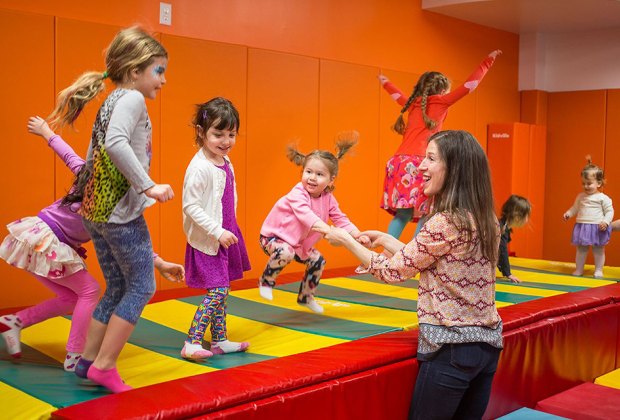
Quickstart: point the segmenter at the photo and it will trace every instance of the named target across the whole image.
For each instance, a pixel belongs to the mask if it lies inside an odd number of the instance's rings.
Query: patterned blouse
[[[425,360],[447,343],[485,342],[497,348],[502,348],[502,323],[495,305],[495,273],[496,261],[490,261],[482,255],[478,236],[475,230],[468,241],[466,229],[458,227],[447,213],[436,213],[429,219],[416,237],[390,258],[382,254],[373,253],[369,267],[357,272],[368,272],[377,278],[387,283],[402,282],[420,273],[417,310],[420,328],[418,351],[418,359]],[[499,227],[498,225],[495,247],[499,246]]]

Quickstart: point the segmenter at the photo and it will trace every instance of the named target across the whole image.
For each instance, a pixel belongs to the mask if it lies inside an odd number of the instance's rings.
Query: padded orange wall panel
[[[245,47],[186,38],[170,35],[163,35],[162,40],[171,58],[166,75],[168,83],[161,92],[163,117],[161,128],[161,182],[170,184],[175,192],[175,198],[161,206],[162,237],[160,250],[162,257],[180,263],[184,261],[186,239],[182,224],[182,190],[185,171],[190,161],[199,148],[195,143],[195,133],[191,124],[195,113],[195,105],[220,95],[231,100],[240,113],[241,125],[236,144],[231,153],[230,157],[234,167],[239,197],[237,216],[241,230],[245,234],[245,214],[249,204],[246,198],[247,126],[246,97],[247,69],[247,51]],[[161,289],[175,288],[180,285],[162,280]],[[253,245],[254,241],[246,236],[247,245]]]
[[[301,178],[301,168],[294,165],[286,158],[286,146],[292,142],[297,142],[299,150],[306,153],[318,147],[319,87],[319,60],[311,58],[262,50],[250,49],[248,56],[248,74],[247,97],[248,110],[247,123],[248,130],[247,149],[248,157],[247,168],[248,176],[246,186],[248,204],[252,210],[244,232],[250,259],[253,265],[248,277],[258,277],[262,273],[268,258],[263,252],[258,244],[260,229],[265,218],[277,200],[290,191]],[[285,271],[289,272],[302,271],[306,268],[294,262]],[[329,262],[329,253],[324,256]]]
[[[403,137],[392,130],[393,125],[399,115],[401,108],[380,85],[375,77],[376,85],[376,89],[379,95],[379,116],[378,139],[378,170],[377,174],[378,178],[374,201],[371,203],[372,209],[379,209],[376,228],[380,230],[387,231],[388,226],[393,217],[390,214],[379,206],[381,202],[382,198],[386,164],[389,159],[400,146]],[[420,74],[414,74],[394,71],[385,69],[379,70],[385,75],[406,94],[411,94]],[[416,227],[413,223],[409,223],[402,234],[400,240],[407,242],[412,238]]]
[[[20,74],[18,92],[29,92],[10,102],[10,125],[34,113],[45,115],[52,109],[54,94],[71,83],[84,69],[103,71],[104,50],[118,29],[136,23],[157,34],[171,54],[167,83],[156,101],[146,101],[153,124],[154,151],[151,174],[155,181],[172,184],[177,196],[172,202],[153,206],[146,213],[155,248],[166,259],[182,262],[186,242],[180,224],[181,189],[183,175],[193,151],[190,123],[193,104],[219,94],[230,97],[240,110],[242,125],[238,143],[230,156],[235,166],[239,196],[238,216],[254,268],[246,277],[258,277],[267,258],[256,244],[259,228],[272,205],[298,181],[300,170],[285,159],[285,145],[292,139],[299,136],[301,150],[330,146],[333,134],[344,122],[363,133],[357,152],[344,158],[336,195],[353,221],[362,228],[386,228],[391,216],[378,208],[385,164],[402,139],[389,129],[400,109],[380,87],[376,77],[379,67],[406,92],[411,90],[420,73],[433,68],[444,72],[457,83],[463,80],[489,51],[499,47],[505,51],[477,92],[451,110],[445,128],[469,128],[484,146],[483,130],[488,120],[501,120],[516,107],[518,36],[424,11],[409,1],[359,3],[324,0],[291,3],[278,0],[267,5],[235,0],[217,0],[207,3],[173,1],[173,27],[156,24],[160,2],[152,0],[125,1],[111,0],[104,6],[89,3],[76,7],[74,1],[33,1],[0,0],[0,12],[12,21],[3,26],[7,38],[20,40],[5,48],[13,61],[3,67],[8,70],[6,81]],[[30,194],[19,201],[38,200],[33,212],[65,192],[71,182],[71,175],[54,160],[50,151],[36,167],[50,169],[50,186],[32,183]],[[95,114],[105,94],[89,105],[76,124],[77,132],[67,129],[62,133],[79,154],[85,154]],[[27,291],[8,304],[0,300],[0,307],[27,305],[40,300],[41,286],[32,280]],[[321,244],[331,267],[351,265],[353,260],[344,251]],[[92,246],[88,245],[90,269],[103,284]],[[8,222],[24,213],[18,203],[1,222]],[[373,190],[362,197],[356,192],[358,178]],[[411,20],[412,24],[385,26],[397,15]],[[412,223],[402,237],[407,241],[414,232]],[[46,24],[23,24],[15,16]],[[38,51],[36,62],[23,51]],[[40,71],[46,58],[49,62],[50,72]],[[26,274],[10,269],[15,276],[29,278]],[[178,287],[163,281],[158,288]],[[45,94],[44,105],[32,109]],[[419,41],[421,34],[434,42]],[[19,31],[10,24],[20,22]]]
[[[618,156],[620,156],[620,89],[616,89],[607,91],[607,103],[605,145],[605,157],[604,161],[607,184],[605,188],[605,193],[611,197],[613,201],[615,212],[614,220],[620,219],[620,168]],[[606,249],[607,264],[612,265],[620,265],[620,234],[617,232],[612,235],[612,239]]]
[[[27,133],[26,126],[28,117],[37,114],[44,117],[53,105],[54,92],[53,79],[53,33],[54,23],[52,17],[0,10],[0,42],[3,58],[0,68],[0,77],[3,82],[3,99],[0,103],[0,125],[2,129],[2,151],[0,162],[3,172],[0,182],[3,197],[0,213],[1,239],[6,235],[5,225],[21,217],[35,216],[41,209],[54,201],[54,155],[42,138]],[[43,286],[25,271],[11,267],[3,261],[0,262],[0,308],[18,306],[25,302],[35,302],[51,295]]]
[[[528,185],[528,198],[532,205],[532,211],[529,222],[524,228],[526,235],[526,256],[530,258],[543,259],[544,229],[543,223],[545,212],[545,183],[540,174],[544,174],[546,167],[546,145],[547,141],[546,126],[538,125],[530,126],[530,139],[529,160],[528,162],[530,175]]]
[[[356,129],[360,135],[359,143],[341,160],[334,194],[338,201],[342,210],[359,229],[377,229],[378,197],[375,192],[378,188],[378,173],[383,172],[377,155],[379,144],[378,133],[377,106],[379,99],[379,93],[376,88],[379,84],[377,79],[378,69],[370,67],[325,60],[320,62],[320,77],[319,148],[335,152],[334,135],[339,131]],[[341,247],[332,247],[323,240],[319,245],[319,249],[325,254],[329,253],[328,268],[337,262],[338,265],[355,265],[357,260],[347,251]]]
[[[67,87],[85,71],[105,71],[105,60],[104,51],[120,27],[90,23],[74,20],[57,18],[55,48],[56,55],[55,66],[55,89],[59,91]],[[62,136],[74,149],[77,154],[86,159],[88,146],[91,138],[92,127],[99,107],[111,89],[112,83],[106,83],[107,90],[87,105],[75,123],[73,128],[67,126],[59,132]],[[57,160],[56,171],[56,197],[61,198],[71,186],[74,178],[72,173]],[[87,250],[87,257],[86,261],[89,271],[99,282],[103,291],[105,284],[92,242],[83,245]],[[51,112],[52,106],[47,112]]]
[[[546,192],[544,230],[544,259],[572,262],[575,257],[575,249],[570,241],[575,219],[564,222],[562,216],[572,205],[578,193],[582,191],[580,172],[586,163],[585,156],[590,154],[595,164],[604,165],[605,153],[605,121],[606,91],[581,91],[577,92],[550,93],[548,97],[548,132],[546,158],[545,187]],[[620,262],[609,257],[607,264],[620,264]],[[587,262],[592,264],[593,260],[590,252]]]

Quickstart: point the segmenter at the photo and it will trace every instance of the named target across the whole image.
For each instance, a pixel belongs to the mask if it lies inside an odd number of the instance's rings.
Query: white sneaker
[[[299,305],[307,308],[316,313],[321,314],[324,312],[324,308],[314,300],[310,300],[309,302],[305,303],[298,302]]]
[[[273,288],[269,286],[259,285],[259,293],[261,297],[269,301],[273,301]]]
[[[15,358],[21,358],[21,350],[20,335],[22,327],[21,319],[13,314],[0,316],[0,329],[2,337],[5,341],[8,353]]]

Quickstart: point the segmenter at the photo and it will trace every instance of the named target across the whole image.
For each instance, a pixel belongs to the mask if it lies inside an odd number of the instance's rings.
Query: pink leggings
[[[53,317],[73,313],[69,337],[67,343],[66,350],[70,352],[83,353],[87,333],[92,313],[99,299],[100,288],[97,282],[87,270],[81,270],[69,276],[58,279],[49,279],[45,277],[33,274],[41,283],[56,294],[57,296],[15,313],[22,321],[24,328]]]

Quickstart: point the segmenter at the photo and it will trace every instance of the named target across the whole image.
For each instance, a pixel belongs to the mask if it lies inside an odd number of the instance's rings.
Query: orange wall
[[[616,120],[620,107],[618,91],[588,91],[553,93],[548,94],[548,119],[546,171],[544,180],[546,192],[544,230],[544,258],[549,259],[573,262],[575,257],[575,250],[570,241],[574,220],[563,221],[562,216],[567,209],[571,207],[578,193],[582,191],[580,173],[586,162],[585,155],[591,155],[593,162],[606,170],[607,186],[603,191],[613,199],[620,196],[620,178],[619,169],[613,162],[619,151],[618,139],[620,134],[620,126]],[[612,240],[606,250],[606,265],[620,265],[620,253],[617,249],[618,239],[612,234]],[[587,263],[594,263],[590,254]]]
[[[103,70],[103,50],[120,27],[136,23],[160,33],[159,37],[170,55],[168,82],[156,101],[147,101],[154,129],[154,153],[151,174],[156,181],[170,183],[177,194],[174,201],[148,209],[147,218],[156,250],[168,259],[183,262],[185,242],[181,224],[181,191],[184,171],[195,150],[191,122],[193,105],[220,94],[229,98],[238,106],[242,119],[240,135],[231,156],[235,169],[239,196],[238,219],[244,234],[253,267],[246,277],[257,278],[267,260],[256,241],[261,223],[272,205],[298,181],[300,170],[285,159],[285,146],[296,138],[302,151],[318,148],[333,149],[333,137],[338,131],[356,129],[361,133],[359,146],[343,160],[335,194],[343,209],[360,228],[386,228],[390,216],[378,208],[385,162],[397,147],[401,138],[389,129],[400,109],[381,89],[375,75],[382,71],[407,91],[424,70],[439,69],[460,84],[488,52],[499,47],[505,51],[478,90],[452,108],[444,128],[468,128],[486,147],[486,123],[519,120],[519,94],[517,90],[518,36],[418,10],[419,4],[406,0],[362,4],[349,0],[247,2],[238,0],[199,2],[173,1],[173,27],[156,25],[159,1],[84,3],[77,7],[70,1],[0,1],[0,33],[6,58],[0,71],[5,80],[1,113],[5,154],[1,158],[5,172],[0,184],[8,199],[0,209],[0,224],[34,213],[67,190],[72,176],[42,143],[24,130],[28,115],[47,115],[53,107],[54,95],[86,69]],[[25,273],[0,263],[0,281],[0,308],[34,304],[50,294]],[[98,103],[92,103],[76,125],[77,133],[66,128],[62,134],[80,155],[85,153]],[[354,259],[341,249],[319,244],[331,268],[354,265]],[[89,268],[101,280],[94,253],[90,246]],[[303,266],[294,263],[286,272],[302,272]],[[176,286],[157,279],[160,290]],[[395,15],[401,24],[393,25]],[[411,226],[404,237],[411,237]]]

